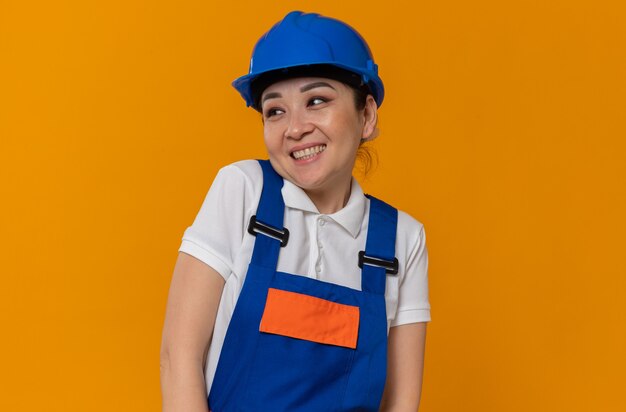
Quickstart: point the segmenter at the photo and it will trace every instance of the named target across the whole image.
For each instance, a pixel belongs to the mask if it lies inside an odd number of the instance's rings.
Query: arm
[[[204,375],[204,366],[213,331],[217,310],[224,284],[224,278],[217,272],[199,260],[185,253],[179,253],[171,282],[163,330],[160,363],[161,385],[164,412],[208,412],[207,397]]]
[[[387,378],[380,409],[381,412],[418,412],[421,393],[426,332],[426,322],[420,322],[397,326],[390,328],[388,343],[388,363]]]

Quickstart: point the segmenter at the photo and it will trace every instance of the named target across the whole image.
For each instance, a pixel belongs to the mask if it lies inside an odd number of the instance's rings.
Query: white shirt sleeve
[[[192,225],[185,230],[179,251],[192,255],[214,269],[226,280],[233,271],[237,255],[240,251],[244,235],[247,229],[245,218],[250,213],[246,209],[250,207],[254,194],[252,189],[253,185],[245,182],[251,178],[243,172],[235,163],[221,169],[216,176]]]
[[[424,226],[420,224],[419,233],[413,246],[411,251],[408,256],[404,275],[399,286],[397,314],[390,327],[417,322],[427,322],[431,321],[430,310],[428,284],[428,255],[425,240]]]

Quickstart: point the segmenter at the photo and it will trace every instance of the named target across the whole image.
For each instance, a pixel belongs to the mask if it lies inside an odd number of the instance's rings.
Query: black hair
[[[315,65],[297,66],[296,67],[280,69],[264,73],[260,75],[252,81],[250,86],[253,99],[253,103],[252,107],[259,112],[261,112],[261,97],[264,90],[272,84],[282,80],[300,77],[318,77],[327,78],[339,81],[350,87],[354,92],[355,106],[357,110],[361,110],[365,107],[367,95],[373,94],[369,86],[363,82],[359,74],[332,65],[324,64]]]

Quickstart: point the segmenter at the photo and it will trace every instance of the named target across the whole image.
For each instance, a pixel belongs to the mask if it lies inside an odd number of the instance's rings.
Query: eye
[[[309,106],[314,106],[327,102],[328,100],[322,97],[314,97],[309,100]]]
[[[264,113],[265,118],[270,118],[270,117],[278,115],[284,113],[284,111],[283,110],[279,108],[274,107],[266,110]]]

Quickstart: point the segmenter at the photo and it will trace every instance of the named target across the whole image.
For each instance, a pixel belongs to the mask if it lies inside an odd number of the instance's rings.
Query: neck
[[[330,189],[318,190],[307,190],[305,191],[318,210],[322,214],[332,214],[342,209],[347,203],[349,199],[351,191],[351,185],[352,177],[350,176],[348,180],[340,184],[333,185]]]

